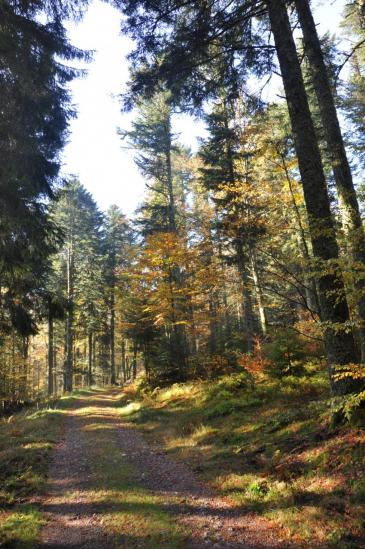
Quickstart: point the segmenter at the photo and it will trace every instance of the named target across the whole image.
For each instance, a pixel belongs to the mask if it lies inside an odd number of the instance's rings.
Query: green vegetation
[[[362,535],[364,520],[364,485],[365,461],[364,454],[365,432],[355,426],[331,429],[328,405],[329,393],[327,380],[321,371],[312,367],[311,373],[299,378],[289,376],[278,380],[263,376],[252,386],[237,385],[237,376],[225,376],[215,381],[178,384],[166,389],[143,390],[136,384],[127,388],[121,402],[123,419],[134,423],[153,441],[159,441],[169,453],[188,462],[198,474],[221,493],[227,495],[236,505],[264,516],[280,527],[288,538],[297,543],[303,542],[326,547],[355,548]]]
[[[40,528],[45,522],[35,503],[28,503],[41,492],[44,487],[48,468],[52,452],[60,438],[65,409],[72,405],[73,397],[66,397],[57,402],[38,410],[34,408],[1,419],[0,428],[0,538],[5,545],[13,546],[13,540],[17,540],[15,547],[32,547],[32,543],[38,538]]]

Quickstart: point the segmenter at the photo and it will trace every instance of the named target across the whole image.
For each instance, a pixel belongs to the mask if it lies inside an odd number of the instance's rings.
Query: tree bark
[[[289,189],[292,202],[293,208],[298,225],[299,235],[299,247],[305,261],[306,265],[303,270],[304,272],[306,300],[308,308],[314,313],[319,314],[319,303],[315,281],[310,270],[311,259],[308,245],[300,211],[295,198],[291,176],[286,162],[285,155],[281,152],[279,152]]]
[[[48,394],[49,396],[53,395],[54,391],[54,333],[53,316],[51,298],[49,298],[48,303]]]
[[[324,326],[326,353],[328,358],[331,387],[333,394],[343,394],[353,389],[352,384],[346,381],[336,381],[334,375],[336,366],[356,362],[357,358],[353,336],[349,329],[349,313],[342,275],[338,268],[338,249],[320,151],[316,137],[298,57],[284,0],[267,0],[267,4],[272,31],[274,38],[287,101],[301,177],[308,216],[309,230],[314,257],[317,261],[317,284],[321,318]]]
[[[126,369],[126,351],[125,340],[122,340],[121,347],[121,366],[123,378],[123,382],[126,382],[127,378]]]
[[[350,248],[355,272],[356,304],[356,311],[359,321],[359,332],[361,340],[361,350],[362,360],[365,361],[365,297],[364,293],[365,243],[365,234],[351,171],[338,118],[329,76],[316,26],[308,0],[295,0],[295,4],[303,34],[305,52],[308,58],[313,85],[318,102],[321,118],[336,185],[339,201],[343,229]]]
[[[70,392],[73,388],[73,280],[74,272],[73,243],[71,242],[67,251],[67,297],[68,307],[66,319],[66,328],[65,341],[66,345],[65,352],[64,385],[64,392]]]
[[[171,299],[173,324],[171,342],[171,360],[172,364],[176,370],[177,380],[184,380],[186,373],[187,356],[186,349],[186,338],[185,327],[177,323],[179,319],[178,313],[182,307],[182,303],[176,301],[173,289],[174,284],[181,288],[182,282],[181,269],[177,266],[172,269],[170,275]],[[171,140],[171,122],[170,117],[167,122],[166,133],[168,143],[166,149],[167,188],[168,198],[168,211],[169,229],[172,233],[177,234],[177,228],[175,210],[176,209],[173,182],[171,154],[172,149]]]
[[[252,275],[254,283],[256,296],[259,315],[260,325],[262,336],[266,337],[267,331],[267,326],[268,326],[266,310],[264,304],[263,294],[260,280],[259,273],[257,267],[257,261],[255,249],[252,247],[250,247],[250,259]]]
[[[246,337],[247,352],[249,353],[253,351],[254,347],[254,335],[255,329],[254,314],[252,304],[252,299],[250,290],[248,287],[248,277],[242,242],[241,240],[237,240],[236,244],[237,264],[242,283],[242,308],[243,324]]]
[[[110,314],[110,357],[111,379],[111,384],[114,385],[116,384],[116,378],[115,355],[115,289],[113,284],[111,289],[112,295],[111,293]]]
[[[91,386],[93,381],[92,376],[93,355],[93,335],[91,329],[88,334],[88,385]]]
[[[133,380],[135,380],[137,376],[137,350],[138,352],[137,342],[135,341],[133,341],[133,357],[132,374]]]

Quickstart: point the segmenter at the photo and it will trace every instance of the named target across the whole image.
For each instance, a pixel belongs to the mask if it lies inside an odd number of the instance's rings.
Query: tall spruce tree
[[[72,391],[75,361],[74,350],[75,337],[77,332],[83,336],[89,338],[88,356],[88,382],[92,383],[92,373],[90,367],[94,350],[92,339],[96,337],[101,328],[103,316],[104,297],[103,290],[103,259],[101,226],[102,222],[102,217],[89,193],[82,186],[78,181],[71,181],[60,192],[54,207],[53,218],[62,231],[64,239],[61,251],[56,255],[54,269],[56,274],[54,280],[62,290],[64,299],[66,303],[66,313],[64,331],[64,391]],[[90,346],[90,333],[92,337]]]
[[[68,121],[72,113],[67,85],[78,72],[61,62],[81,58],[84,54],[69,44],[61,18],[65,15],[69,15],[76,6],[82,7],[85,2],[56,2],[29,0],[22,2],[7,0],[0,4],[0,73],[0,152],[2,160],[0,170],[0,229],[1,285],[5,297],[2,301],[1,312],[4,329],[12,325],[24,332],[31,332],[33,306],[27,302],[37,286],[47,263],[47,256],[52,252],[55,229],[49,221],[46,203],[52,196],[52,188],[57,178],[59,167],[59,153],[65,142]]]
[[[116,327],[116,299],[118,276],[118,272],[127,268],[126,247],[132,243],[133,237],[132,233],[126,218],[121,211],[116,205],[112,205],[108,210],[105,221],[105,235],[104,244],[106,257],[104,278],[106,287],[105,290],[107,298],[107,302],[109,321],[110,368],[111,379],[111,383],[115,384],[117,380],[116,363],[115,335]]]
[[[308,0],[296,0],[295,4],[303,34],[304,49],[309,61],[310,75],[318,102],[320,115],[336,185],[339,200],[342,225],[352,256],[353,267],[355,271],[356,305],[361,343],[361,352],[362,360],[365,360],[365,295],[364,291],[365,247],[365,233],[360,212],[359,205],[338,117],[330,77],[310,5]]]
[[[176,149],[176,145],[171,126],[172,111],[167,93],[158,93],[150,100],[144,101],[139,106],[139,113],[133,124],[132,130],[124,134],[128,139],[130,144],[137,150],[136,163],[147,180],[151,196],[151,200],[143,206],[144,214],[140,222],[144,225],[144,235],[167,232],[177,237],[179,232],[179,222],[177,216],[173,164],[173,154]],[[186,376],[187,353],[185,331],[184,327],[179,321],[179,310],[185,306],[179,294],[182,274],[177,264],[173,266],[166,274],[172,289],[171,298],[171,332],[169,336],[170,347],[169,354],[171,378],[182,379]]]

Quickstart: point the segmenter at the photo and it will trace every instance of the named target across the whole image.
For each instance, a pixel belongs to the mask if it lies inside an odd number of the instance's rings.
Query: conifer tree
[[[173,153],[176,149],[171,124],[172,111],[168,101],[168,93],[159,93],[150,100],[143,102],[139,105],[139,115],[133,123],[132,130],[124,133],[133,147],[139,151],[136,157],[136,163],[147,180],[150,191],[150,200],[143,207],[143,215],[140,221],[145,235],[153,235],[160,232],[162,239],[165,232],[167,238],[177,239],[179,234],[179,222],[176,210],[175,177],[173,170]],[[167,271],[166,275],[171,291],[170,309],[171,333],[169,337],[170,343],[170,365],[172,378],[183,379],[186,374],[186,339],[184,327],[179,321],[180,312],[185,306],[184,301],[179,294],[179,288],[182,284],[182,274],[178,264],[174,263]]]

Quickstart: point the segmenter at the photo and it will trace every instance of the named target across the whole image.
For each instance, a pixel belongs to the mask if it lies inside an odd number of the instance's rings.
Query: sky
[[[125,214],[132,215],[142,198],[144,190],[144,182],[133,161],[133,150],[128,149],[117,134],[117,128],[129,129],[133,114],[121,113],[120,96],[128,80],[128,62],[126,58],[133,45],[128,37],[120,35],[121,15],[116,9],[100,0],[94,0],[80,23],[68,22],[67,29],[71,42],[79,48],[94,51],[93,61],[85,65],[88,74],[82,78],[74,80],[70,85],[73,103],[79,115],[71,122],[69,139],[62,156],[62,174],[66,176],[75,175],[93,196],[101,210],[106,210],[112,204],[117,204]],[[336,32],[345,0],[320,0],[315,15],[321,32]],[[197,137],[205,135],[204,127],[201,122],[193,121],[188,116],[182,115],[174,120],[174,131],[180,135],[179,140],[194,150],[197,145]]]

